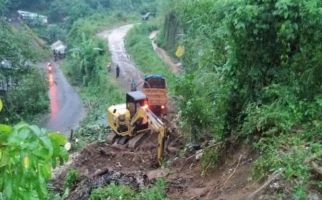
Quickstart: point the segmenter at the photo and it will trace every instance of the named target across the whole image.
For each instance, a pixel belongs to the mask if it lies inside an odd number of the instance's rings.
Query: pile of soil
[[[88,199],[91,191],[95,188],[105,186],[113,182],[127,185],[135,190],[141,187],[147,187],[152,184],[156,178],[163,177],[167,180],[167,196],[171,199],[242,199],[258,187],[250,178],[252,159],[253,155],[249,149],[245,148],[239,149],[237,154],[227,155],[226,161],[217,169],[213,171],[207,171],[207,173],[202,175],[202,170],[198,159],[195,152],[187,153],[183,155],[183,146],[173,135],[172,144],[170,141],[169,148],[173,151],[167,151],[166,156],[166,167],[157,167],[156,162],[156,135],[152,134],[134,151],[121,145],[110,145],[106,143],[93,143],[89,145],[78,154],[72,161],[69,166],[62,171],[55,181],[56,188],[62,188],[63,184],[64,178],[69,168],[73,168],[79,171],[81,179],[76,186],[72,190],[68,199]]]

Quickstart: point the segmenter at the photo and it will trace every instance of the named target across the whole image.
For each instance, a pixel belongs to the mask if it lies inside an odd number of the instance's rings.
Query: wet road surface
[[[52,72],[48,72],[46,64],[43,65],[48,76],[49,86],[50,109],[50,113],[45,118],[41,125],[47,129],[55,131],[59,131],[67,135],[70,133],[71,129],[74,129],[78,125],[82,118],[84,113],[84,108],[81,100],[79,96],[74,89],[69,83],[64,75],[60,69],[58,63],[53,63]]]
[[[127,91],[131,90],[130,89],[132,78],[138,86],[138,89],[142,88],[143,84],[143,73],[138,70],[128,54],[127,54],[124,43],[124,39],[129,30],[133,27],[133,24],[132,24],[119,27],[110,31],[105,31],[98,34],[98,36],[107,40],[108,40],[109,50],[111,54],[113,66],[112,70],[115,76],[115,66],[118,65],[120,69],[120,75],[118,80],[122,87]]]

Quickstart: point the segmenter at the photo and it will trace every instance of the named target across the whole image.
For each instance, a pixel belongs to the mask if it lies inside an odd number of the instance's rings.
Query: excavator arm
[[[157,158],[160,165],[162,160],[163,159],[165,147],[166,134],[166,130],[164,124],[161,119],[154,114],[149,108],[141,107],[140,107],[137,112],[133,117],[131,121],[131,134],[133,134],[133,131],[135,127],[135,123],[139,120],[141,119],[143,120],[147,120],[149,124],[149,128],[153,130],[154,132],[158,133],[157,155]]]
[[[164,124],[161,119],[156,116],[150,109],[146,108],[145,110],[148,117],[150,127],[156,132],[158,133],[158,137],[157,154],[157,158],[159,162],[160,166],[161,164],[162,159],[163,161],[165,147],[166,135],[166,130]]]

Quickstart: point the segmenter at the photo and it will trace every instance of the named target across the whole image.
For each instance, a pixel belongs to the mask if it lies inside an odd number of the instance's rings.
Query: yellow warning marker
[[[23,165],[25,169],[28,169],[30,165],[30,161],[28,156],[25,156],[23,159]]]
[[[183,45],[179,45],[176,50],[176,53],[175,53],[178,58],[180,58],[184,55],[185,51],[185,49]]]
[[[1,99],[0,100],[0,113],[2,111],[3,107],[3,103]]]

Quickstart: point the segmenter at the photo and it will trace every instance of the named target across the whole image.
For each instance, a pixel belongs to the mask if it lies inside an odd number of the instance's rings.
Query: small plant
[[[219,157],[218,148],[214,147],[208,147],[204,149],[204,152],[201,159],[201,166],[204,174],[207,170],[215,168],[217,166],[219,159]]]
[[[127,186],[121,185],[117,185],[114,183],[113,183],[106,187],[100,188],[93,190],[93,191],[90,197],[90,200],[102,200],[106,199],[121,200],[129,200],[134,199],[135,193],[132,189]]]
[[[64,188],[67,189],[67,188],[71,189],[78,181],[80,177],[79,171],[76,169],[69,169],[66,175],[64,183]]]
[[[166,185],[166,181],[163,179],[158,179],[152,187],[141,191],[137,199],[140,200],[164,200],[168,199],[166,197],[165,189]]]
[[[133,190],[128,186],[122,185],[118,185],[114,183],[111,184],[105,187],[100,188],[96,189],[91,193],[90,200],[103,200],[107,199],[120,200],[167,200],[165,191],[166,183],[164,179],[158,179],[152,187],[144,189],[142,189],[138,192]]]

